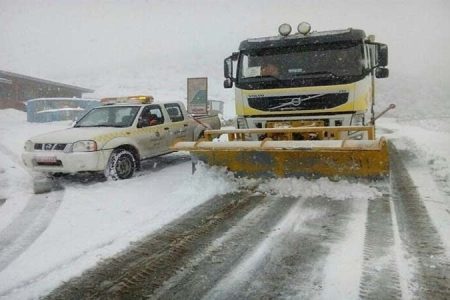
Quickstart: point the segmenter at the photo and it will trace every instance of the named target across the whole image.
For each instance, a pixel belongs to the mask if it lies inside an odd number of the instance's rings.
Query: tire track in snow
[[[450,274],[450,261],[446,254],[446,250],[438,232],[434,226],[416,186],[410,176],[402,160],[409,155],[407,151],[398,151],[395,147],[391,146],[389,150],[392,158],[391,160],[392,168],[396,171],[391,173],[391,177],[393,193],[392,196],[399,229],[399,235],[407,253],[411,256],[410,261],[414,261],[416,265],[413,281],[409,282],[409,288],[415,296],[421,299],[450,299],[450,286],[449,282]]]
[[[110,245],[114,242],[112,241],[108,241],[103,243],[95,245],[94,246],[84,250],[77,255],[65,260],[59,264],[53,266],[49,269],[32,277],[20,282],[9,288],[0,292],[0,299],[20,299],[21,297],[16,295],[19,294],[20,296],[20,291],[25,288],[32,285],[41,284],[43,279],[44,281],[47,276],[52,276],[52,272],[53,273],[66,269],[68,265],[75,264],[86,255],[90,254],[89,253]]]
[[[21,254],[43,233],[50,223],[54,215],[58,209],[62,201],[64,193],[64,190],[62,190],[43,195],[33,195],[24,209],[5,229],[0,232],[0,272],[4,269]]]
[[[59,207],[62,201],[64,193],[64,185],[75,180],[69,176],[69,179],[58,179],[55,184],[61,189],[47,194],[33,195],[29,200],[23,211],[5,228],[0,233],[0,272],[4,269],[19,256],[45,231]],[[137,176],[142,176],[147,175],[152,172],[156,172],[166,167],[179,164],[184,162],[190,160],[190,156],[172,155],[165,157],[159,157],[150,161],[145,161],[143,173]],[[0,144],[0,151],[9,157],[15,163],[25,169],[21,162],[14,153],[9,150],[4,146]],[[0,200],[0,206],[4,203]]]
[[[368,202],[366,227],[364,251],[363,269],[360,286],[360,292],[359,297],[362,299],[400,299],[402,295],[399,276],[394,248],[394,236],[390,205],[390,197],[388,189],[388,183],[382,182],[380,188],[384,187],[382,196]]]
[[[260,203],[227,231],[217,239],[211,241],[205,250],[198,253],[187,265],[183,267],[183,270],[174,276],[151,296],[157,299],[163,299],[167,298],[174,299],[198,299],[203,296],[221,280],[225,274],[232,271],[233,267],[239,263],[241,259],[247,252],[251,250],[254,244],[262,241],[273,231],[276,224],[297,201],[295,198],[271,199],[264,197],[259,200]]]
[[[0,233],[0,272],[4,269],[31,245],[49,225],[63,198],[64,190],[44,195],[34,195],[29,199],[27,204],[21,213],[5,228]],[[16,164],[28,172],[28,170],[23,166],[22,161],[18,158],[16,153],[14,153],[0,143],[0,151],[12,160]]]
[[[264,240],[257,244],[240,259],[240,263],[228,273],[224,274],[222,279],[201,299],[311,299],[321,294],[323,285],[324,267],[333,245],[345,237],[345,230],[354,209],[352,201],[337,201],[323,197],[315,197],[297,201],[292,207],[274,227]]]
[[[186,262],[189,258],[205,246],[203,241],[212,235],[216,236],[220,231],[233,225],[234,221],[259,204],[262,196],[251,195],[246,192],[241,192],[214,197],[183,216],[150,235],[123,252],[103,262],[97,267],[87,271],[80,277],[72,279],[46,296],[46,299],[122,299],[127,298],[132,299],[141,298],[150,294],[178,271]]]

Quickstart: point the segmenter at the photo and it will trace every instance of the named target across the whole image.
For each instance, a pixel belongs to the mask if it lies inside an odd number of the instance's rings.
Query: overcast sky
[[[195,0],[84,1],[55,0],[33,1],[0,0],[0,69],[71,83],[71,79],[86,74],[113,74],[117,70],[141,70],[148,74],[152,68],[158,73],[163,67],[166,76],[205,76],[222,80],[223,59],[237,49],[241,40],[250,37],[277,35],[277,26],[285,21],[295,27],[301,20],[310,22],[314,30],[341,29],[351,27],[362,29],[368,34],[375,34],[377,41],[388,43],[390,54],[389,66],[393,77],[407,72],[410,76],[436,75],[439,80],[448,81],[450,68],[450,42],[447,31],[450,26],[450,1],[430,0],[412,1],[362,0],[302,0],[288,1],[275,0],[207,1]],[[170,73],[170,69],[178,70],[176,75]]]

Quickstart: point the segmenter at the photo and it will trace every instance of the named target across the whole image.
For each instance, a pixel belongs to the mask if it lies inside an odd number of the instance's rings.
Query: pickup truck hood
[[[80,140],[94,140],[94,137],[101,135],[120,131],[125,128],[100,127],[73,127],[44,134],[33,137],[31,140],[34,143],[73,143]]]

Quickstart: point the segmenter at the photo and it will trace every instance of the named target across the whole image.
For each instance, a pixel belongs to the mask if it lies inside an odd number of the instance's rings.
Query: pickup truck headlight
[[[33,151],[33,142],[30,140],[28,140],[25,142],[24,149],[26,152],[30,152]]]
[[[97,149],[97,145],[95,141],[89,140],[81,140],[83,141],[78,141],[72,144],[72,152],[89,152],[96,151]]]

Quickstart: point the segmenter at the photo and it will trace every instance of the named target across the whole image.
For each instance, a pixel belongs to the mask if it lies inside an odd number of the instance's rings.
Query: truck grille
[[[339,106],[347,102],[349,93],[329,93],[327,94],[315,94],[292,96],[257,97],[249,97],[248,102],[250,107],[256,109],[264,111],[279,111],[302,110],[310,110],[327,109]]]
[[[65,147],[66,149],[67,144],[63,143],[58,144],[56,143],[37,143],[35,144],[34,145],[34,150],[51,151],[64,151]]]

